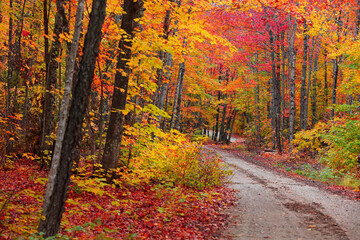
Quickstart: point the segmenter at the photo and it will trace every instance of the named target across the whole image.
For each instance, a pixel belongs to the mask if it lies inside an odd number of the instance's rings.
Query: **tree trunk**
[[[282,116],[281,107],[282,98],[281,93],[281,88],[280,71],[281,67],[280,62],[280,49],[279,42],[277,46],[278,50],[276,54],[277,58],[276,65],[276,76],[274,84],[274,89],[275,97],[274,101],[275,115],[275,132],[277,148],[280,154],[281,152],[282,154],[282,150],[281,121]],[[280,39],[279,35],[277,39]]]
[[[313,78],[312,87],[311,103],[312,121],[312,128],[316,124],[318,120],[317,115],[317,78],[316,73]],[[318,53],[315,59],[314,66],[314,72],[317,73],[318,69],[318,59],[319,55]]]
[[[55,17],[54,36],[54,40],[51,47],[48,59],[49,63],[46,75],[45,93],[43,105],[43,109],[41,122],[40,139],[40,154],[43,155],[45,150],[50,151],[51,147],[50,143],[52,140],[48,137],[54,129],[55,125],[53,119],[55,108],[54,110],[55,100],[55,95],[54,91],[58,76],[57,75],[58,63],[57,59],[59,56],[61,48],[60,35],[61,34],[68,31],[68,22],[67,17],[65,11],[65,5],[69,0],[56,0],[57,11]]]
[[[303,54],[302,73],[301,89],[300,98],[300,130],[305,129],[305,114],[306,94],[306,86],[307,68],[308,48],[309,36],[307,33],[307,25],[306,20],[303,25],[304,26],[303,47]]]
[[[171,54],[164,51],[160,51],[159,53],[159,57],[163,64],[163,67],[157,71],[157,80],[158,86],[156,91],[154,95],[155,95],[155,99],[154,100],[155,104],[159,109],[163,110],[166,92],[167,91],[168,81],[164,81],[164,70],[168,71],[168,69],[172,61],[168,58],[171,58]],[[170,26],[170,22],[171,18],[170,17],[171,11],[172,10],[168,9],[166,11],[163,28],[163,39],[167,40],[169,36],[170,32],[169,30]],[[161,116],[159,116],[159,123],[161,123]],[[174,0],[169,0],[170,2],[174,2]]]
[[[324,92],[325,104],[324,108],[327,108],[328,106],[328,97],[329,95],[328,90],[329,92],[328,87],[327,70],[328,72],[327,65],[327,55],[325,51],[324,58]]]
[[[67,59],[67,63],[65,75],[65,87],[60,109],[58,125],[55,146],[52,161],[55,166],[58,166],[60,160],[63,141],[66,128],[66,124],[68,116],[68,112],[69,108],[72,89],[73,84],[74,68],[76,60],[76,56],[78,51],[80,36],[82,28],[82,23],[84,7],[84,0],[79,0],[78,3],[76,15],[75,26],[74,33],[70,49],[69,55]]]
[[[338,58],[337,58],[333,60],[333,81],[332,98],[332,103],[333,105],[336,104],[337,96],[337,84],[338,80],[339,66],[339,62]],[[333,108],[331,111],[331,117],[333,118],[335,114],[335,110]]]
[[[238,111],[234,109],[233,112],[233,116],[231,125],[229,134],[228,139],[228,143],[229,141],[230,143],[231,139],[232,134],[235,121],[236,117]]]
[[[219,137],[219,126],[220,110],[220,104],[218,103],[217,111],[216,115],[216,119],[215,130],[213,140],[217,142],[219,140],[218,135]],[[221,99],[221,94],[219,90],[218,92],[218,99],[219,103]]]
[[[66,190],[69,183],[73,161],[73,156],[77,144],[81,137],[81,130],[84,117],[89,101],[89,96],[91,92],[91,84],[93,80],[95,64],[99,49],[102,33],[101,34],[102,25],[104,21],[106,13],[106,0],[93,0],[92,9],[87,33],[86,33],[83,51],[83,56],[81,62],[73,97],[71,103],[70,111],[61,151],[61,155],[59,165],[53,163],[50,170],[49,179],[45,196],[43,207],[42,217],[39,224],[38,232],[44,232],[44,237],[53,236],[59,231],[62,215],[65,207],[65,203],[67,196]]]
[[[337,89],[339,70],[339,65],[341,62],[342,55],[338,57],[336,57],[333,61],[333,80],[332,99],[332,103],[333,107],[336,103],[337,99]],[[337,26],[337,43],[341,42],[340,41],[340,34],[341,28],[343,24],[342,20],[342,10],[339,10],[339,12],[338,16],[335,21],[335,23]],[[332,119],[335,115],[335,112],[334,108],[332,108],[331,113],[331,115]]]
[[[271,113],[273,125],[273,127],[275,131],[275,135],[273,138],[276,147],[280,153],[282,152],[281,135],[280,133],[281,129],[280,123],[281,124],[280,118],[281,112],[281,101],[280,76],[280,63],[277,62],[276,56],[275,41],[275,37],[273,32],[268,25],[268,30],[270,43],[272,68],[272,100]]]
[[[178,78],[176,87],[175,92],[173,107],[172,117],[171,118],[170,129],[177,129],[177,127],[176,123],[180,117],[178,114],[180,113],[181,106],[181,99],[183,84],[185,69],[185,63],[183,62],[184,63],[180,63],[179,68]],[[179,102],[180,99],[180,104]]]
[[[135,24],[134,19],[137,18],[139,11],[142,5],[142,1],[126,0],[124,2],[123,9],[127,13],[123,15],[121,23],[121,29],[125,31],[125,33],[119,43],[120,52],[117,59],[117,71],[115,77],[114,91],[112,99],[111,113],[107,133],[103,156],[101,163],[104,170],[107,172],[111,169],[115,169],[118,165],[118,161],[123,132],[124,116],[121,111],[125,110],[130,73],[130,69],[128,63],[131,58]]]
[[[308,115],[309,96],[310,94],[312,75],[313,71],[312,70],[314,56],[314,52],[316,45],[316,40],[313,36],[312,40],[312,44],[309,59],[309,63],[308,80],[306,94],[304,102],[304,127],[305,131],[307,129]]]
[[[220,126],[220,136],[219,138],[220,142],[226,142],[226,138],[225,125],[225,121],[227,109],[227,103],[225,103],[223,107],[222,118]]]
[[[12,113],[11,112],[11,91],[13,74],[14,64],[13,43],[13,17],[14,16],[10,15],[9,23],[8,42],[8,48],[7,71],[7,84],[6,89],[7,87],[6,96],[6,114],[8,118]],[[10,154],[12,151],[13,142],[10,139],[10,135],[9,135],[5,137],[8,139],[6,145],[6,154]],[[12,129],[12,125],[10,121],[8,121],[7,125],[7,130],[11,135]],[[13,10],[13,0],[10,0],[9,5],[10,3],[10,10]]]
[[[26,0],[24,0],[22,6],[20,15],[20,19],[18,19],[18,25],[19,25],[16,31],[17,35],[15,39],[14,49],[15,51],[14,58],[15,62],[14,67],[15,65],[15,76],[13,79],[13,83],[12,83],[15,87],[15,89],[12,100],[13,102],[12,106],[13,110],[12,112],[16,112],[18,111],[17,96],[18,92],[17,90],[19,82],[20,73],[21,69],[21,45],[22,35],[24,23],[24,16],[25,12]]]
[[[176,116],[174,128],[179,130],[180,126],[181,113],[181,109],[182,96],[183,88],[184,79],[185,69],[185,62],[184,62],[180,64],[179,75],[179,77],[178,81],[180,81],[179,91],[177,104],[176,109]]]
[[[260,106],[259,108],[260,102],[260,84],[258,74],[259,74],[258,65],[258,52],[256,52],[255,57],[255,64],[256,64],[255,68],[256,78],[255,97],[255,128],[256,132],[255,134],[256,142],[256,146],[259,147],[261,146],[261,135],[260,124],[261,120],[260,113]]]
[[[281,118],[281,130],[283,135],[284,135],[285,125],[285,119],[284,115],[286,107],[285,91],[286,87],[287,84],[286,84],[285,63],[286,56],[285,45],[285,34],[284,30],[281,34],[281,51],[282,55],[281,66],[282,71],[281,74],[281,82],[282,80],[281,89],[282,100],[281,103],[281,113],[282,111]]]
[[[295,94],[295,70],[296,54],[294,46],[294,45],[297,23],[296,19],[295,18],[294,25],[290,29],[289,36],[289,138],[290,148],[294,137],[295,115],[296,115]],[[289,20],[289,24],[291,27],[292,18],[290,15]]]

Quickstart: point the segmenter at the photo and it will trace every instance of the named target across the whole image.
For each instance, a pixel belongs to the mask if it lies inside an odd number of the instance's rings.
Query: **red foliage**
[[[30,33],[29,31],[25,30],[24,31],[23,29],[22,34],[24,37],[28,37]]]
[[[117,239],[131,238],[140,239],[216,239],[215,234],[224,224],[226,215],[222,213],[223,208],[231,205],[234,198],[233,192],[225,188],[220,188],[204,191],[182,188],[169,188],[159,185],[145,185],[138,187],[105,187],[106,193],[101,196],[77,189],[75,183],[71,183],[69,189],[66,210],[64,214],[61,233],[79,239],[90,239],[106,237]],[[15,162],[13,168],[0,171],[0,187],[4,194],[0,194],[0,200],[4,200],[5,196],[10,196],[10,205],[1,210],[0,229],[0,236],[10,239],[19,235],[19,229],[24,228],[23,224],[30,228],[35,233],[40,214],[42,195],[45,189],[45,185],[36,182],[36,178],[43,178],[48,174],[44,171],[40,170],[36,163],[24,159]],[[69,232],[65,230],[74,228],[74,226],[84,226],[81,230]],[[28,189],[39,194],[39,197],[34,197],[27,194]],[[17,230],[13,230],[16,224]]]

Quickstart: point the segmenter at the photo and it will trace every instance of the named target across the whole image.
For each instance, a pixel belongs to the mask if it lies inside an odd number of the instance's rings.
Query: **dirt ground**
[[[221,239],[250,239],[305,240],[324,239],[356,240],[360,239],[360,202],[331,193],[317,187],[309,185],[304,182],[293,179],[280,175],[272,170],[256,165],[241,158],[227,151],[221,150],[212,146],[204,146],[206,150],[213,151],[222,156],[222,159],[233,169],[233,175],[231,179],[230,187],[238,191],[237,194],[238,201],[235,207],[227,211],[230,216],[227,228],[220,236]]]

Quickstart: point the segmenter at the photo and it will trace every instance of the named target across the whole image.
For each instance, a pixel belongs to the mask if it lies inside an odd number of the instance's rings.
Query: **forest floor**
[[[233,190],[223,187],[211,189],[199,190],[178,186],[169,187],[163,184],[150,183],[137,186],[118,186],[110,185],[97,178],[73,176],[71,180],[65,212],[62,220],[60,236],[56,239],[205,239],[217,239],[217,233],[223,228],[228,215],[223,211],[234,203],[235,195]],[[22,157],[7,167],[0,168],[0,239],[38,239],[35,234],[39,220],[45,187],[47,179],[47,171],[40,168],[38,163]]]
[[[237,202],[234,207],[229,210],[230,218],[227,229],[220,236],[224,239],[284,239],[289,240],[294,239],[298,240],[303,239],[360,239],[360,201],[356,200],[357,193],[339,186],[335,186],[305,178],[290,171],[286,171],[278,161],[274,164],[274,158],[255,157],[241,151],[235,151],[231,148],[225,149],[215,145],[208,145],[203,148],[222,156],[223,161],[227,163],[233,171],[233,176],[230,182],[230,186],[237,191]]]

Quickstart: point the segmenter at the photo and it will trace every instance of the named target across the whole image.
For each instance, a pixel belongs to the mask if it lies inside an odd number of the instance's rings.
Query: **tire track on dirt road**
[[[216,149],[210,146],[205,146],[204,149],[212,151],[222,156],[222,159],[233,169],[233,175],[231,179],[231,187],[238,190],[237,196],[238,200],[237,206],[229,210],[231,219],[227,230],[222,233],[223,239],[263,239],[290,240],[294,239],[299,240],[333,239],[346,240],[356,240],[360,239],[360,202],[348,199],[329,193],[317,188],[277,174],[270,170],[258,166],[248,162],[226,151]]]

